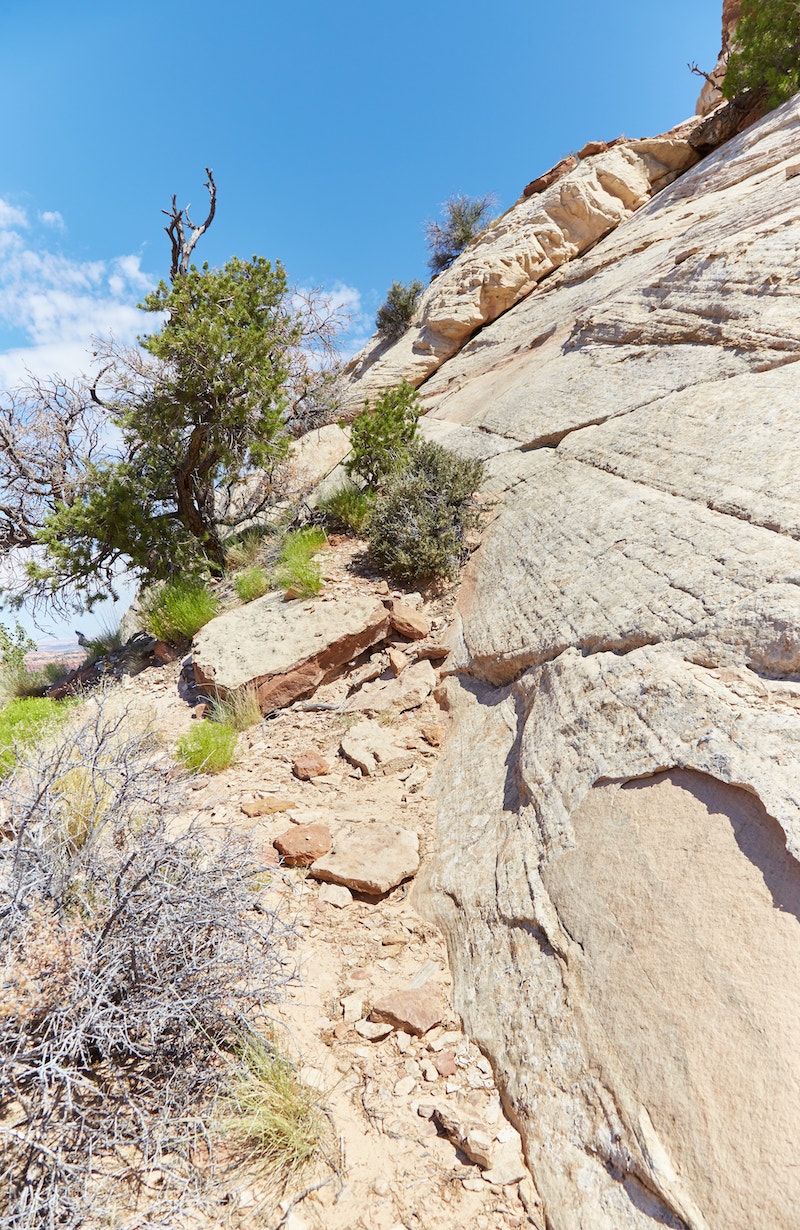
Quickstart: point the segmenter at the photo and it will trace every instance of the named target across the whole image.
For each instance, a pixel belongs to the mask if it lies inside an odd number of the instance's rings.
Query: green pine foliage
[[[351,452],[344,465],[349,475],[354,475],[373,491],[378,489],[383,481],[403,467],[409,456],[411,447],[417,435],[417,421],[421,409],[416,391],[410,384],[404,382],[395,388],[387,390],[371,405],[367,400],[364,410],[354,420],[351,426]]]
[[[396,341],[406,332],[417,305],[420,296],[424,289],[422,282],[415,280],[408,284],[393,282],[384,302],[378,310],[376,318],[376,328],[379,335],[389,341]]]
[[[776,107],[794,95],[800,87],[800,6],[796,0],[743,0],[741,17],[736,26],[733,38],[734,48],[730,56],[722,89],[725,98],[732,100],[752,89],[764,93],[768,107]]]
[[[370,557],[379,569],[403,582],[418,583],[443,578],[455,578],[468,552],[468,533],[478,525],[477,511],[472,499],[482,480],[484,463],[462,458],[434,443],[424,442],[416,445],[406,467],[389,479],[376,501],[369,525]]]

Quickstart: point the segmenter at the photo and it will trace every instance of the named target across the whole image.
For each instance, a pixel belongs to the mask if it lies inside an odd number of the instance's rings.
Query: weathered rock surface
[[[199,685],[226,695],[246,687],[255,689],[263,713],[285,706],[315,690],[322,682],[374,644],[385,639],[389,630],[389,617],[384,605],[371,597],[324,595],[318,598],[285,602],[281,594],[272,593],[216,618],[199,631],[193,646],[194,673]]]
[[[658,138],[618,143],[577,163],[517,203],[470,244],[449,269],[434,280],[422,296],[410,330],[390,348],[382,340],[363,351],[349,364],[346,404],[353,413],[363,408],[364,400],[405,379],[417,386],[458,351],[474,332],[529,295],[544,278],[585,251],[648,201],[652,194],[698,161],[687,138],[696,121]]]
[[[401,712],[420,707],[436,685],[436,674],[429,660],[424,658],[407,668],[399,675],[386,680],[378,680],[366,683],[346,701],[343,707],[345,711],[378,714],[394,710]]]
[[[394,743],[388,730],[372,720],[365,720],[358,723],[343,736],[341,744],[341,753],[367,777],[383,776],[411,768],[415,762],[414,754]]]
[[[800,1130],[800,788],[800,378],[799,200],[785,169],[797,159],[800,101],[794,99],[639,208],[585,256],[572,261],[439,368],[421,390],[430,413],[425,425],[467,456],[485,449],[489,487],[501,501],[462,582],[449,680],[436,693],[450,713],[450,731],[436,780],[440,803],[437,850],[415,893],[447,934],[458,1012],[504,1086],[551,1230],[748,1230],[754,1223],[794,1230],[800,1188],[794,1157]]]
[[[416,832],[391,824],[373,823],[356,825],[343,825],[335,836],[332,851],[313,864],[310,873],[316,879],[344,885],[353,890],[373,895],[385,893],[416,873],[419,866],[419,841]]]
[[[387,1023],[410,1034],[423,1035],[440,1023],[444,1012],[444,1006],[439,995],[427,987],[394,992],[375,1003],[370,1014],[370,1019],[377,1022]]]

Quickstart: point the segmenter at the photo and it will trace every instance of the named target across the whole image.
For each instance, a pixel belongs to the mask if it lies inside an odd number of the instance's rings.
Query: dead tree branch
[[[160,211],[171,220],[164,229],[170,240],[172,254],[171,258],[170,279],[174,282],[177,276],[185,277],[188,272],[191,255],[196,244],[212,223],[216,209],[216,186],[211,168],[205,168],[208,178],[205,185],[209,193],[210,199],[209,212],[204,222],[199,226],[193,223],[189,215],[189,205],[178,210],[176,194],[172,196],[171,209]],[[186,235],[188,227],[191,234]]]

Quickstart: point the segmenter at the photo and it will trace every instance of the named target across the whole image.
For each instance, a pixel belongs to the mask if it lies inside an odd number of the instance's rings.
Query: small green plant
[[[202,582],[187,580],[173,580],[152,592],[142,602],[142,614],[148,630],[159,639],[173,643],[192,637],[217,614],[218,600]]]
[[[424,442],[415,446],[408,467],[388,481],[377,499],[369,527],[370,556],[380,570],[403,581],[418,582],[455,577],[467,553],[467,537],[470,530],[478,527],[478,519],[472,498],[483,476],[483,462],[463,459],[434,443]]]
[[[424,289],[422,282],[415,280],[408,284],[393,282],[384,302],[378,310],[376,318],[376,326],[378,334],[387,340],[396,341],[407,331],[420,297]]]
[[[295,1171],[314,1156],[323,1134],[323,1120],[314,1091],[303,1083],[295,1067],[274,1051],[264,1039],[253,1034],[242,1040],[238,1067],[223,1120],[223,1127],[249,1163],[286,1174]]]
[[[0,703],[13,697],[29,696],[37,690],[41,682],[40,677],[25,665],[25,656],[36,649],[36,643],[25,632],[17,621],[12,631],[0,622]]]
[[[106,624],[100,628],[96,634],[90,638],[85,646],[87,653],[87,662],[93,662],[123,647],[124,641],[119,625]]]
[[[374,500],[372,493],[368,490],[362,490],[352,482],[337,489],[318,503],[318,509],[325,516],[327,524],[332,528],[360,535],[367,527]]]
[[[263,529],[251,528],[244,531],[225,543],[225,555],[226,565],[230,570],[249,568],[258,564],[263,553],[265,535]]]
[[[42,675],[46,684],[52,686],[62,681],[69,673],[72,668],[68,663],[58,660],[45,663],[42,669]]]
[[[234,579],[234,587],[237,595],[242,603],[248,603],[264,595],[270,589],[269,576],[263,567],[255,565],[239,573]]]
[[[354,420],[351,427],[351,452],[345,464],[348,474],[358,476],[372,491],[377,490],[388,477],[402,469],[408,458],[418,430],[417,422],[421,409],[417,392],[410,384],[404,382],[394,388],[387,390],[371,405],[367,400],[364,410]]]
[[[238,737],[237,732],[231,725],[213,721],[198,721],[190,730],[179,739],[176,748],[178,758],[191,773],[218,773],[229,767],[233,760]]]
[[[14,769],[21,751],[34,745],[67,715],[68,707],[43,697],[12,699],[0,712],[0,777],[6,776]]]
[[[800,87],[800,8],[795,0],[743,0],[740,17],[733,34],[733,49],[729,58],[722,90],[725,99],[733,100],[750,90],[763,91],[768,107],[773,108],[792,97]]]
[[[298,597],[313,597],[320,592],[322,585],[321,569],[314,556],[327,541],[325,531],[317,527],[308,527],[288,534],[284,541],[274,579],[278,587]]]
[[[214,721],[230,727],[239,732],[248,729],[260,722],[262,716],[257,694],[253,687],[245,687],[232,692],[228,696],[218,698],[212,701],[212,716]]]
[[[474,198],[461,193],[448,199],[442,207],[442,222],[430,221],[426,224],[426,240],[430,253],[428,265],[434,277],[446,270],[464,250],[473,239],[485,229],[491,220],[491,212],[496,206],[496,199],[492,193]]]

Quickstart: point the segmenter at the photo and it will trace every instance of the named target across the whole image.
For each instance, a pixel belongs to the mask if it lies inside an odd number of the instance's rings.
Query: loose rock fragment
[[[327,761],[313,748],[298,755],[293,762],[292,769],[293,774],[300,780],[306,781],[318,776],[330,773],[330,767]]]
[[[422,613],[411,608],[411,607],[395,601],[392,606],[389,617],[392,628],[401,635],[413,640],[421,640],[430,635],[431,627],[430,620]]]
[[[330,830],[323,824],[306,824],[293,827],[275,839],[274,845],[288,866],[309,866],[331,849],[332,841]]]
[[[392,825],[375,823],[356,826],[343,826],[334,841],[332,850],[313,864],[310,873],[314,878],[344,885],[351,889],[373,895],[384,893],[415,874],[419,866],[419,845],[417,833]]]
[[[373,1021],[387,1022],[404,1031],[421,1036],[440,1022],[444,1013],[444,1006],[439,997],[427,988],[395,992],[377,1002],[373,1007],[370,1017]]]
[[[379,1041],[390,1035],[392,1028],[390,1025],[376,1023],[366,1020],[362,1020],[355,1023],[354,1028],[359,1035],[370,1041]]]
[[[319,900],[327,903],[337,908],[341,909],[345,908],[352,903],[353,899],[352,894],[348,888],[343,885],[323,883],[320,887],[319,894]]]
[[[389,733],[375,721],[368,720],[357,723],[343,738],[341,744],[341,753],[366,776],[371,777],[396,773],[413,766],[415,757],[405,749],[399,747],[393,742]]]
[[[261,796],[251,800],[247,800],[241,803],[241,811],[247,816],[252,818],[284,812],[289,810],[297,805],[295,800],[274,796]]]

